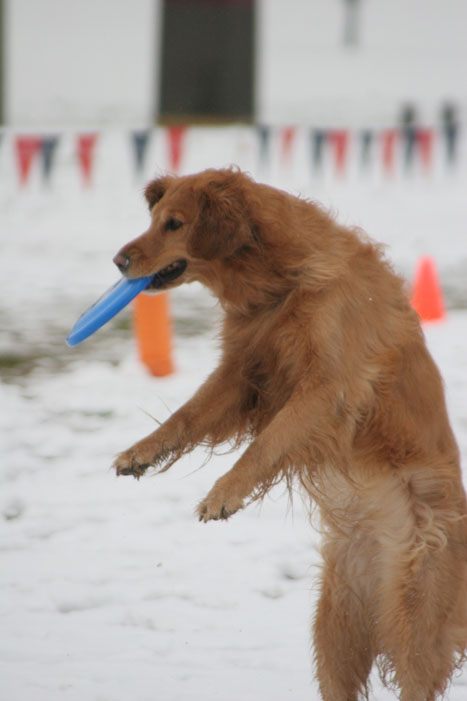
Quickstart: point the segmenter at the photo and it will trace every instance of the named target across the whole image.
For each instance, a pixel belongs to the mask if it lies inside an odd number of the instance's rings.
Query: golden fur
[[[117,457],[116,472],[140,477],[150,465],[163,470],[199,443],[214,447],[226,441],[249,441],[248,447],[230,471],[219,479],[197,509],[200,520],[226,519],[281,480],[297,478],[319,510],[323,532],[321,594],[314,620],[315,665],[324,701],[353,701],[367,694],[368,674],[376,662],[385,681],[396,689],[403,701],[430,701],[445,693],[455,668],[461,664],[467,648],[467,549],[466,498],[461,479],[458,449],[449,424],[440,375],[427,350],[416,313],[410,307],[402,281],[383,258],[380,248],[355,230],[342,227],[317,205],[255,182],[237,170],[209,170],[193,176],[159,178],[145,188],[153,219],[147,232],[125,246],[114,259],[130,278],[155,273],[176,261],[187,263],[183,274],[171,282],[158,281],[165,288],[198,279],[216,294],[225,312],[220,364],[192,398],[153,433]]]

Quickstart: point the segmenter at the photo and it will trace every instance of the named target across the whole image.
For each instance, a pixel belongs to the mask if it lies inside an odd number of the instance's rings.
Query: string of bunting
[[[39,136],[15,135],[14,142],[19,181],[22,187],[27,184],[33,164],[36,160],[40,159],[43,178],[45,182],[49,182],[55,163],[55,158],[61,137],[57,135]],[[76,155],[81,171],[84,184],[89,186],[92,181],[92,174],[94,162],[94,150],[98,136],[97,132],[89,134],[79,134],[76,138]]]
[[[352,158],[357,159],[360,169],[364,171],[377,161],[387,177],[393,175],[397,167],[408,173],[416,164],[420,164],[425,171],[429,172],[433,165],[435,141],[439,143],[447,167],[453,167],[458,159],[459,130],[456,124],[447,128],[405,127],[386,129],[364,129],[360,130],[311,128],[305,131],[308,136],[308,155],[311,175],[320,175],[327,163],[333,164],[335,175],[344,177],[349,165],[352,144]],[[64,134],[37,135],[12,133],[19,183],[24,187],[28,182],[33,164],[39,160],[43,181],[49,183],[56,165],[57,155]],[[186,151],[189,126],[178,126],[152,128],[129,131],[129,138],[133,156],[134,172],[141,177],[145,172],[149,147],[155,134],[163,134],[166,141],[166,154],[168,169],[175,173],[180,172]],[[278,154],[281,167],[290,167],[296,148],[303,148],[303,141],[298,145],[298,133],[305,130],[294,126],[279,127],[259,125],[252,128],[257,139],[258,165],[263,172],[269,168],[274,154]],[[83,185],[88,187],[92,185],[96,151],[100,135],[98,131],[89,133],[79,133],[75,135],[75,154]],[[3,140],[0,132],[0,149]]]

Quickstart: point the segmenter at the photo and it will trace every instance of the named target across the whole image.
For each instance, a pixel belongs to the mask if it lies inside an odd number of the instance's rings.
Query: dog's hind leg
[[[342,565],[345,560],[344,551],[348,548],[344,541],[341,545],[341,558],[336,557],[337,553],[332,556],[324,550],[325,562],[321,580],[321,594],[314,621],[314,629],[313,633],[315,661],[321,695],[324,701],[356,701],[362,698],[368,698],[367,682],[373,662],[373,651],[369,634],[368,613],[365,602],[349,581]]]
[[[453,673],[465,654],[467,643],[467,569],[465,521],[461,514],[433,508],[427,503],[426,494],[420,495],[424,481],[420,476],[418,483],[413,479],[406,505],[400,497],[395,511],[397,519],[384,516],[381,502],[379,512],[388,527],[380,531],[379,538],[381,549],[379,564],[379,583],[374,602],[375,639],[382,656],[382,669],[390,682],[399,688],[401,701],[433,701],[445,692]],[[440,499],[440,489],[434,494]],[[394,499],[389,501],[395,507],[395,494]]]
[[[395,558],[390,569],[383,580],[381,598],[376,605],[375,618],[378,622],[376,633],[380,648],[384,655],[382,662],[383,673],[387,672],[391,682],[399,688],[401,701],[432,701],[438,698],[445,692],[451,677],[462,656],[466,641],[466,589],[462,573],[466,565],[447,548],[437,553],[429,553],[422,557],[416,572],[409,573],[403,562],[404,558],[402,554]]]

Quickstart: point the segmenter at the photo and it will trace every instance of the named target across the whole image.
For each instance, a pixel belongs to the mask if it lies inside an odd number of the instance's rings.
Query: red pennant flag
[[[182,157],[182,153],[184,146],[184,139],[186,131],[186,126],[182,125],[170,126],[167,131],[169,143],[169,160],[170,168],[173,172],[177,173],[179,170]]]
[[[335,162],[337,173],[341,176],[344,174],[346,165],[349,140],[349,134],[347,130],[335,130],[329,133],[329,138],[334,150]]]
[[[97,137],[96,133],[79,135],[77,141],[77,153],[85,185],[90,185],[93,165],[94,149],[96,143]]]
[[[382,156],[384,169],[387,175],[391,175],[394,169],[395,149],[397,141],[398,133],[397,129],[390,129],[384,131],[381,136],[382,140]]]
[[[416,138],[422,163],[426,171],[431,170],[432,160],[432,154],[434,137],[434,133],[433,129],[426,128],[422,129],[417,129]]]
[[[283,164],[290,162],[293,144],[295,139],[296,131],[296,127],[284,127],[281,132],[281,158]]]
[[[16,136],[15,146],[19,171],[20,182],[23,187],[26,184],[30,171],[32,163],[39,151],[41,146],[41,140],[39,137],[31,136]]]

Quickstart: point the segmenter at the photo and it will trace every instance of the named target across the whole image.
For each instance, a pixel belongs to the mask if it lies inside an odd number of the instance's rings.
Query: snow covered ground
[[[65,145],[50,187],[44,188],[36,171],[26,189],[19,191],[11,160],[9,135],[0,156],[0,226],[3,262],[0,284],[0,442],[2,458],[0,466],[0,698],[6,701],[127,701],[182,701],[199,698],[205,701],[318,700],[310,663],[309,634],[319,542],[297,495],[292,509],[280,486],[259,507],[251,507],[224,523],[199,524],[192,511],[216,479],[234,463],[234,454],[218,455],[201,468],[206,456],[200,449],[160,476],[139,481],[115,478],[109,468],[113,455],[154,428],[149,413],[161,420],[188,398],[217,361],[215,330],[220,311],[201,287],[185,287],[172,294],[176,333],[175,350],[177,373],[163,380],[148,377],[136,358],[128,309],[77,349],[67,349],[63,340],[80,312],[117,278],[110,258],[122,243],[144,230],[149,218],[140,195],[141,184],[128,174],[126,145],[116,132],[104,135],[93,188],[83,189]],[[420,255],[430,253],[437,261],[450,306],[447,321],[426,327],[427,341],[445,377],[450,414],[467,465],[467,321],[466,298],[467,224],[465,167],[450,175],[439,169],[429,177],[419,173],[386,181],[377,174],[338,180],[329,173],[313,182],[299,148],[289,170],[273,162],[268,172],[260,172],[254,143],[244,130],[220,131],[193,139],[183,167],[186,171],[235,161],[272,183],[325,202],[343,222],[361,225],[370,235],[389,244],[388,254],[409,278]],[[454,682],[447,699],[461,701],[467,697],[466,670]],[[148,163],[165,167],[163,142],[157,142]],[[374,677],[374,700],[395,698]]]

